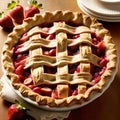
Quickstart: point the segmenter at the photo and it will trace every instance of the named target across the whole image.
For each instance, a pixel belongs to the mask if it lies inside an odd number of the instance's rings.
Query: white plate
[[[116,10],[120,11],[120,0],[97,0],[99,1],[99,5],[100,3],[101,5],[106,7],[107,9]]]
[[[81,1],[82,0],[78,0],[79,2],[79,4],[81,4],[87,9],[91,12],[99,16],[110,17],[108,18],[112,17],[110,18],[120,17],[120,11],[119,13],[118,11],[119,14],[115,15],[117,14],[114,14],[115,10],[111,9],[112,10],[108,12],[110,13],[105,13],[103,9],[103,14],[102,12],[98,10],[98,12],[96,9],[96,12],[93,8],[92,10],[89,6],[84,5]],[[101,9],[103,8],[101,6],[97,6],[102,8],[98,8]],[[104,9],[109,10],[105,5],[106,8]],[[97,2],[96,4],[98,5]]]
[[[78,5],[83,12],[88,15],[94,17],[99,20],[110,22],[120,22],[120,16],[112,16],[102,15],[98,14],[90,9],[89,9],[80,2],[80,0],[77,0],[78,4]]]
[[[98,1],[100,0],[77,0],[78,4],[82,3],[82,4],[95,13],[102,15],[111,16],[120,16],[120,10],[116,10],[115,7],[113,9],[109,9],[105,6]]]
[[[101,2],[112,3],[112,4],[116,3],[120,3],[120,0],[98,0]]]

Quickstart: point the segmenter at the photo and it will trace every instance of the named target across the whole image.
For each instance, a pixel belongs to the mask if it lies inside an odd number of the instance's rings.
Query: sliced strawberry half
[[[51,97],[52,95],[52,98],[58,99],[58,93],[56,89],[54,90],[53,91]]]
[[[31,77],[29,77],[25,79],[24,82],[25,85],[29,85],[33,83],[33,81]]]
[[[53,49],[49,48],[43,48],[43,55],[50,56],[55,56],[56,54],[56,48],[51,48]]]
[[[80,73],[80,65],[78,65],[75,71],[75,72]]]
[[[39,87],[34,87],[33,90],[33,92],[40,94],[41,90],[41,88]]]
[[[99,62],[100,66],[102,67],[106,66],[106,65],[109,61],[105,56],[103,59],[102,57],[100,61]]]
[[[52,90],[52,89],[48,87],[45,87],[41,88],[41,94],[45,96],[51,96]]]
[[[15,69],[15,73],[18,75],[22,75],[24,72],[24,66],[22,65],[20,65]]]
[[[104,56],[105,55],[106,47],[104,41],[101,41],[97,46],[98,50],[97,48],[97,52],[98,56]]]
[[[72,94],[72,96],[76,96],[78,93],[78,89],[75,89]]]

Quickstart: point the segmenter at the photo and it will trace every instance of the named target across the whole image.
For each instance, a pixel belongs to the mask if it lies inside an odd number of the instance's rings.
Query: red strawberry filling
[[[50,56],[56,56],[56,48],[51,48],[53,49],[49,48],[43,48],[43,55]]]
[[[50,96],[57,99],[58,97],[57,88],[56,90],[57,85],[52,85],[54,86],[48,85],[42,85],[34,86],[30,71],[30,69],[26,69],[24,68],[27,57],[29,60],[29,56],[28,52],[21,52],[22,46],[23,48],[23,43],[28,41],[29,37],[28,38],[27,33],[26,33],[18,40],[20,41],[13,49],[13,62],[15,70],[14,71],[19,77],[19,83],[21,83],[27,86],[33,90],[35,92],[44,96]],[[101,78],[101,75],[105,72],[107,63],[109,62],[105,54],[106,50],[106,47],[102,39],[95,34],[96,33],[91,33],[92,39],[92,44],[93,42],[94,46],[92,46],[92,53],[101,58],[100,59],[98,62],[99,66],[96,66],[91,63],[90,74],[92,75],[92,79],[91,80],[93,84],[93,85],[99,82]],[[71,74],[79,74],[81,70],[80,69],[80,61],[79,63],[69,64],[68,65],[68,73]],[[69,56],[73,56],[79,54],[79,45],[74,45],[72,46],[68,46],[67,51]],[[49,48],[43,47],[42,50],[42,54],[46,56],[51,56],[55,57],[56,55],[56,48]],[[44,73],[52,74],[56,74],[57,72],[57,66],[53,67],[45,65],[43,65],[44,67]],[[78,93],[77,85],[69,85],[69,96],[75,95],[79,94]],[[55,35],[53,34],[42,34],[41,32],[41,37],[46,39],[49,40],[53,40],[55,39]],[[73,39],[73,41],[79,37],[81,36],[76,34],[74,35],[68,34],[68,38],[71,39]],[[89,88],[88,86],[87,90]]]
[[[70,64],[68,65],[68,69],[70,74],[76,73],[80,73],[80,66],[79,68],[80,63],[75,63],[77,64]]]
[[[72,56],[73,55],[79,54],[79,45],[75,45],[71,47],[68,47],[68,55]]]
[[[57,72],[57,67],[53,67],[47,66],[44,65],[44,71],[45,73],[54,74]]]

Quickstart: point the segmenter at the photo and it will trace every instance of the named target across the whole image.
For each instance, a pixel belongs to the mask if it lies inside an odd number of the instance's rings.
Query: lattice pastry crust
[[[59,107],[70,106],[76,104],[81,104],[87,100],[92,99],[92,95],[94,95],[101,91],[104,87],[110,80],[116,70],[117,56],[115,45],[112,41],[109,31],[104,28],[101,23],[97,22],[94,18],[91,18],[81,13],[66,11],[56,11],[54,12],[47,12],[42,15],[38,14],[31,18],[25,20],[22,25],[16,26],[12,33],[8,37],[5,43],[3,51],[3,63],[6,74],[10,80],[12,85],[25,97],[27,97],[41,105],[47,105],[52,107],[61,106]],[[26,36],[27,41],[19,45],[23,47],[21,47],[16,50],[22,53],[28,51],[29,57],[26,58],[25,61],[24,69],[30,69],[31,74],[34,86],[46,85],[50,85],[56,86],[57,95],[58,97],[57,99],[53,97],[55,95],[48,96],[44,96],[34,92],[30,89],[27,85],[19,83],[19,76],[13,72],[15,72],[15,68],[13,64],[13,48],[19,41],[21,37],[24,33],[27,33],[27,38]],[[109,61],[106,65],[106,69],[100,77],[100,81],[93,85],[91,70],[91,64],[92,64],[98,67],[101,67],[98,61],[101,59],[101,58],[93,53],[91,46],[95,47],[96,45],[92,42],[92,38],[91,33],[95,33],[98,36],[103,40],[106,47],[106,51],[105,55]],[[52,48],[56,48],[56,56],[49,56],[43,55],[43,47]],[[69,65],[78,63],[80,69],[80,73],[69,73]],[[74,55],[68,55],[68,47],[72,47],[76,45],[80,45],[78,46],[79,52]],[[77,85],[77,95],[69,95],[69,86],[73,85]],[[49,73],[45,73],[44,66],[50,66],[55,68],[57,72],[54,74]],[[46,37],[44,39],[41,34],[53,34],[55,35],[54,39],[50,40]],[[76,34],[81,36],[73,40],[67,36],[68,34],[72,35]],[[48,23],[50,24],[53,23],[51,27],[46,28]],[[72,23],[71,25],[66,23]]]

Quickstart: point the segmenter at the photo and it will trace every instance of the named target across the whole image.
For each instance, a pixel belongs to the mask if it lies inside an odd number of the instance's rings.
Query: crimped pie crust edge
[[[24,24],[15,27],[12,33],[9,34],[4,46],[3,51],[3,64],[5,71],[5,73],[7,76],[11,81],[11,83],[15,89],[19,90],[22,95],[29,98],[33,101],[35,101],[39,104],[43,105],[47,105],[51,107],[58,107],[70,106],[76,104],[81,104],[86,101],[93,98],[90,97],[93,96],[102,90],[107,84],[115,73],[117,65],[117,54],[115,45],[112,40],[112,38],[108,30],[105,29],[102,24],[96,21],[96,19],[88,17],[88,16],[82,14],[82,13],[67,11],[56,11],[54,12],[45,12],[45,13],[41,15],[39,14],[36,15],[32,18],[27,19],[22,23]],[[12,47],[16,44],[20,36],[25,32],[31,28],[37,25],[45,23],[46,22],[50,23],[48,22],[61,21],[59,20],[71,21],[77,23],[81,22],[83,24],[91,29],[92,31],[97,33],[97,35],[103,38],[105,43],[107,47],[107,51],[106,54],[109,59],[109,63],[107,65],[107,69],[103,75],[101,76],[101,80],[96,84],[92,87],[87,90],[83,96],[83,94],[79,94],[75,96],[71,96],[66,98],[57,100],[50,97],[47,97],[39,95],[38,94],[31,91],[30,88],[26,87],[25,85],[19,84],[17,82],[18,78],[17,75],[14,74],[14,66],[13,66],[11,57],[12,55],[12,50],[11,52]]]

